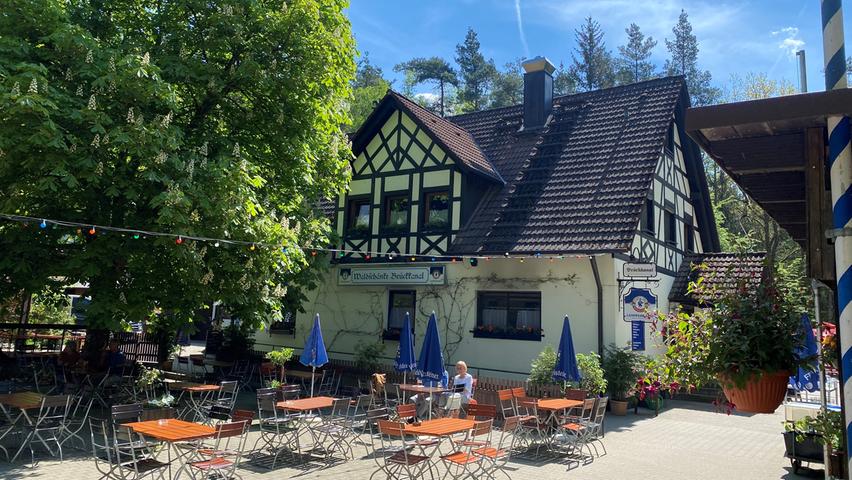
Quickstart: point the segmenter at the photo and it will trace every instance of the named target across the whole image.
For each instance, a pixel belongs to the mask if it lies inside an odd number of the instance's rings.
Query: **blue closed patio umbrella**
[[[564,319],[563,328],[557,354],[557,358],[556,363],[552,377],[554,381],[558,382],[560,381],[565,382],[572,381],[579,382],[581,378],[578,367],[574,348],[569,319],[567,314]]]
[[[300,357],[300,361],[303,365],[312,367],[311,387],[310,396],[313,398],[315,374],[315,369],[328,363],[328,357],[322,335],[320,324],[320,316],[317,314],[312,328],[306,341],[302,355]]]
[[[818,351],[815,336],[809,318],[807,314],[802,314],[802,330],[800,334],[802,337],[802,343],[796,348],[796,357],[800,360],[808,360],[806,366],[800,366],[796,374],[790,377],[790,383],[796,390],[800,391],[805,390],[809,392],[820,390],[817,361],[817,357]]]
[[[424,382],[439,383],[443,380],[444,366],[444,361],[438,332],[436,315],[434,311],[430,314],[426,332],[420,354],[415,371],[416,375]]]
[[[414,341],[409,312],[406,312],[402,328],[400,335],[399,346],[394,365],[395,369],[404,373],[404,378],[403,383],[406,383],[406,378],[407,372],[416,370],[417,364],[414,351]]]
[[[438,332],[436,315],[434,310],[430,316],[426,332],[415,372],[424,385],[440,385],[445,377],[444,361]],[[430,405],[429,412],[429,418],[431,419],[432,409]]]

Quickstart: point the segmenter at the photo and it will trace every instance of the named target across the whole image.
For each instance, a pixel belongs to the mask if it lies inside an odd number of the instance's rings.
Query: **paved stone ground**
[[[787,479],[806,478],[793,474],[788,460],[783,457],[782,425],[783,415],[780,411],[773,415],[728,415],[714,413],[709,405],[686,402],[670,401],[657,418],[641,410],[639,415],[630,414],[626,417],[608,417],[605,441],[607,453],[584,465],[564,459],[534,460],[526,458],[514,458],[510,461],[508,474],[512,480],[557,478],[596,479],[647,478],[694,479]],[[355,445],[356,460],[325,467],[319,461],[302,465],[281,465],[269,471],[254,460],[241,465],[239,472],[244,480],[263,480],[293,478],[316,479],[367,479],[376,467],[365,446]],[[79,452],[71,452],[63,462],[52,459],[43,459],[35,466],[7,463],[0,459],[0,479],[66,479],[81,480],[99,478],[92,461]],[[253,445],[258,433],[251,431],[248,446]]]

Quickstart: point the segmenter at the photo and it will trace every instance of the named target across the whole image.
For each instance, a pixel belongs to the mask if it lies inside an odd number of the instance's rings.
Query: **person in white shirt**
[[[453,384],[454,390],[464,384],[464,389],[460,392],[454,392],[454,395],[460,395],[463,408],[470,402],[473,394],[473,377],[467,373],[467,364],[463,361],[458,361],[456,364],[456,370],[457,374],[453,379]]]

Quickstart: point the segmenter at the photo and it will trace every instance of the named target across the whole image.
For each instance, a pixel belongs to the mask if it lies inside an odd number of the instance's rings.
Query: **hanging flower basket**
[[[787,388],[790,372],[782,371],[755,375],[748,379],[742,388],[738,387],[729,376],[722,374],[718,376],[719,382],[728,401],[734,404],[737,410],[746,413],[774,413],[783,401]]]

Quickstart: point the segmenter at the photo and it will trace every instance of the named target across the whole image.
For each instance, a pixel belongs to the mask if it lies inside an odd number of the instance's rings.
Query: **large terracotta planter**
[[[728,401],[735,405],[736,410],[747,413],[774,413],[784,400],[790,373],[782,370],[782,372],[765,373],[750,378],[742,388],[737,387],[726,375],[719,375],[718,380]]]
[[[628,401],[610,400],[611,413],[612,415],[621,416],[625,416],[627,413]]]

